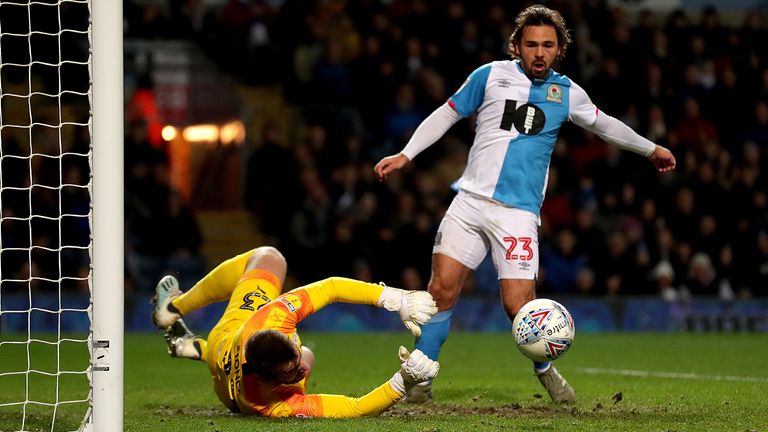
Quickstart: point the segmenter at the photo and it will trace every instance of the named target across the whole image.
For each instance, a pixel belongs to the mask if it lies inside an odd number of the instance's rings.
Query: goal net
[[[119,0],[0,0],[0,431],[21,431],[122,430],[122,10]]]

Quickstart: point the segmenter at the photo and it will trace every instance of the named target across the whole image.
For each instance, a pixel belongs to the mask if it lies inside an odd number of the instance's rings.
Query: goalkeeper
[[[295,327],[301,320],[330,303],[341,302],[376,305],[399,313],[405,325],[417,336],[421,327],[438,311],[431,295],[425,291],[406,291],[344,278],[333,277],[301,287],[280,295],[286,272],[286,263],[281,253],[272,247],[260,247],[223,262],[183,295],[174,276],[166,276],[158,283],[153,320],[158,327],[165,330],[170,356],[201,360],[207,363],[213,379],[215,392],[221,401],[233,412],[275,417],[353,417],[378,414],[398,402],[415,384],[435,378],[440,365],[417,350],[410,354],[403,346],[399,352],[401,367],[390,380],[360,398],[321,394],[304,394],[315,356],[302,344]],[[185,326],[181,317],[189,312],[215,302],[228,299],[229,303],[222,317],[211,331],[207,340],[193,335]]]

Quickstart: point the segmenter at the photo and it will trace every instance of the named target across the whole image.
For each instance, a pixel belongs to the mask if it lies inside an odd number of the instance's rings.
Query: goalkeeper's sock
[[[421,326],[422,334],[416,339],[415,348],[421,350],[429,358],[433,360],[437,360],[442,346],[448,336],[450,329],[452,310],[448,309],[434,315],[427,324]]]
[[[539,374],[547,371],[551,365],[551,362],[537,362],[535,361],[533,362],[535,373]]]
[[[229,299],[245,270],[245,268],[252,251],[244,253],[223,262],[205,276],[188,291],[175,299],[171,303],[182,315],[186,315],[191,311],[196,310],[213,303]]]

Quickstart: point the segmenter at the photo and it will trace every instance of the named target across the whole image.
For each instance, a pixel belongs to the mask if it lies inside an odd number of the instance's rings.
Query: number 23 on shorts
[[[506,251],[506,260],[516,260],[529,261],[534,257],[534,253],[530,245],[531,245],[533,239],[530,237],[520,237],[508,236],[503,238],[504,242],[510,244]],[[516,247],[518,250],[516,254],[515,251]]]

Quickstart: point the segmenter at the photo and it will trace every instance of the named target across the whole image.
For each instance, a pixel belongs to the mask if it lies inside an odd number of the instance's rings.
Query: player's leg
[[[269,247],[260,247],[236,256],[221,263],[185,293],[181,292],[178,281],[173,275],[166,276],[158,283],[155,300],[157,305],[153,317],[155,324],[160,328],[166,328],[170,326],[180,317],[192,311],[216,302],[229,299],[239,280],[248,268],[254,266],[256,261],[265,262],[265,266],[278,272],[283,271],[277,277],[285,278],[285,261],[276,249]],[[278,264],[281,260],[282,269]]]
[[[278,250],[272,247],[260,247],[252,251],[240,276],[233,284],[228,305],[220,321],[236,320],[242,322],[246,321],[257,309],[279,296],[281,293],[287,270],[286,260]]]
[[[238,328],[253,315],[256,310],[281,294],[287,269],[287,265],[284,257],[277,249],[270,247],[261,247],[251,251],[246,261],[242,274],[233,284],[233,289],[230,290],[231,295],[227,306],[220,319],[209,334],[209,344],[213,350],[217,350],[218,345],[232,330]]]
[[[501,289],[501,296],[505,311],[511,322],[519,310],[528,302],[535,298],[535,281],[531,280],[509,279],[503,279],[500,281]],[[575,392],[572,388],[552,364],[551,362],[537,362],[533,361],[534,372],[540,382],[545,388],[552,399],[557,402],[573,402],[575,399]]]
[[[495,220],[503,220],[505,226],[489,225],[489,236],[492,240],[491,250],[494,263],[499,273],[501,298],[504,309],[511,322],[523,305],[537,297],[535,292],[539,263],[538,236],[537,217],[531,213],[522,210],[499,207],[488,211],[488,215]],[[571,402],[576,397],[572,388],[549,362],[533,362],[534,372],[553,400],[560,402]]]
[[[469,268],[452,258],[446,255],[435,253],[432,260],[432,273],[428,287],[429,291],[437,303],[438,311],[426,325],[421,326],[422,332],[421,336],[416,339],[415,346],[431,359],[437,360],[442,347],[448,336],[450,329],[452,314],[452,308],[459,296],[461,289],[473,270]],[[424,403],[432,400],[432,381],[426,381],[416,385],[403,400],[408,403]]]
[[[279,295],[285,276],[287,267],[284,257],[273,247],[260,247],[228,260],[218,266],[186,293],[181,292],[177,279],[172,276],[166,276],[157,284],[156,303],[153,319],[158,328],[165,328],[165,335],[170,355],[207,361],[208,345],[206,340],[194,335],[187,327],[181,318],[183,314],[222,299],[223,295],[232,295],[239,290],[248,291],[255,282],[254,274],[263,271],[271,275],[274,280],[271,284],[261,284],[266,289],[260,289],[251,295],[243,295],[245,304],[233,306],[231,298],[228,310],[241,306],[246,318],[258,307]],[[212,331],[209,338],[215,339],[216,333]]]
[[[431,359],[437,360],[441,348],[449,333],[452,313],[452,309],[459,297],[461,289],[473,270],[456,260],[446,255],[439,253],[434,253],[432,259],[432,274],[427,288],[437,304],[438,312],[427,324],[422,326],[422,335],[416,339],[415,346]]]
[[[428,289],[438,305],[438,312],[426,325],[422,326],[422,335],[416,339],[415,347],[425,353],[430,359],[437,360],[441,349],[449,334],[453,308],[467,279],[482,261],[488,251],[488,240],[476,226],[476,221],[480,220],[482,201],[461,191],[450,206],[438,229],[433,250],[432,271]],[[431,381],[418,384],[405,399],[406,402],[419,403],[431,400]]]
[[[195,335],[188,328],[183,320],[175,311],[169,310],[170,302],[181,294],[178,281],[175,277],[169,275],[162,278],[156,286],[156,291],[153,301],[155,305],[152,315],[153,322],[163,331],[168,351],[170,356],[204,361],[207,348],[206,340]],[[171,325],[163,325],[170,321]]]

